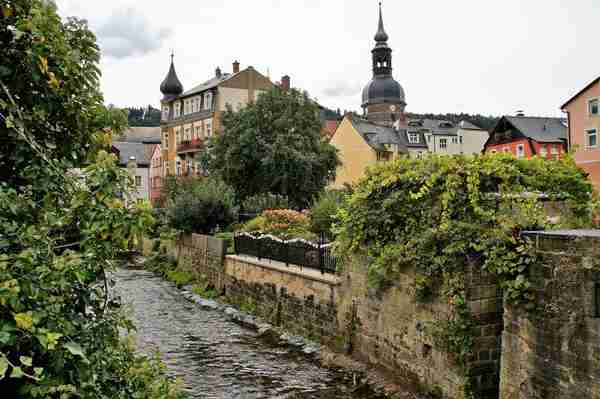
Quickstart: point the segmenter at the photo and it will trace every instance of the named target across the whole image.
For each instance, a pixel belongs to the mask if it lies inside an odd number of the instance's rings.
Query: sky
[[[378,19],[378,0],[167,0],[56,0],[61,16],[75,16],[86,19],[97,36],[102,52],[102,87],[106,102],[118,106],[159,106],[161,95],[159,87],[168,70],[171,50],[174,50],[176,71],[186,90],[213,77],[217,66],[230,73],[233,61],[239,60],[242,69],[250,65],[276,82],[285,74],[291,75],[292,86],[306,91],[321,104],[333,109],[360,110],[361,91],[371,78],[371,56]],[[406,91],[407,112],[424,113],[480,113],[486,115],[510,115],[521,109],[526,115],[561,116],[560,106],[600,74],[599,40],[600,0],[383,0],[383,18],[393,56],[394,77]]]

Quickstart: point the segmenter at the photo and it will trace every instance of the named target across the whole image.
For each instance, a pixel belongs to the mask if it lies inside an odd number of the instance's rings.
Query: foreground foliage
[[[589,224],[591,185],[569,157],[563,161],[519,160],[509,155],[487,155],[474,157],[445,157],[429,156],[421,160],[404,158],[368,171],[339,213],[341,222],[339,228],[340,254],[362,254],[369,260],[368,273],[370,283],[381,291],[392,284],[406,268],[415,268],[417,296],[421,301],[441,294],[454,308],[453,317],[433,328],[438,346],[454,354],[461,365],[465,366],[473,344],[470,313],[466,304],[464,276],[469,265],[495,275],[507,301],[532,309],[536,306],[530,291],[529,268],[536,260],[529,244],[519,233],[524,230],[544,228],[547,224],[542,198],[560,201],[567,215],[561,222],[571,225]]]
[[[259,216],[242,225],[240,230],[244,232],[267,234],[273,235],[282,239],[302,238],[308,240],[316,240],[317,236],[310,231],[310,221],[307,215],[300,212],[288,209],[277,209],[273,210],[266,210]]]
[[[0,4],[0,180],[0,391],[3,397],[36,398],[174,398],[179,396],[175,386],[162,376],[162,366],[159,361],[136,356],[131,345],[119,336],[119,329],[130,330],[133,325],[123,316],[118,299],[109,295],[110,279],[107,274],[125,252],[130,250],[153,221],[148,208],[145,204],[133,205],[127,194],[132,186],[131,177],[117,166],[116,157],[108,152],[110,137],[105,128],[117,134],[124,129],[122,113],[104,108],[99,90],[98,51],[94,36],[83,21],[71,20],[63,25],[51,2],[38,0],[15,0]]]

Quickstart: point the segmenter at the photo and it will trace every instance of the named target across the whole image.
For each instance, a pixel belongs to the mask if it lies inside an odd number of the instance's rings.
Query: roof
[[[140,166],[150,166],[150,161],[146,155],[145,146],[143,143],[131,142],[114,142],[113,145],[119,152],[119,164],[122,166],[126,166],[129,161],[134,157],[139,167]]]
[[[537,117],[513,116],[505,116],[504,118],[524,135],[539,142],[562,142],[567,139],[567,128],[565,120],[561,118]]]
[[[420,144],[409,144],[407,138],[407,130],[405,129],[395,130],[394,128],[375,124],[366,120],[355,117],[350,117],[350,121],[355,129],[372,148],[379,151],[384,151],[386,144],[398,145],[400,153],[407,153],[409,147],[422,147],[426,148],[426,142],[421,133]]]
[[[460,129],[475,130],[485,130],[480,127],[470,122],[465,120],[461,120],[458,125]]]
[[[157,144],[161,143],[161,127],[130,127],[119,139],[120,142],[132,142],[136,143]]]
[[[594,85],[600,82],[600,77],[598,77],[586,86],[561,106],[560,108],[563,109],[567,106],[573,101],[585,92]]]
[[[183,97],[199,93],[212,88],[216,87],[220,84],[236,75],[236,74],[223,73],[221,76],[215,77],[199,85],[198,85],[183,93],[180,97]]]

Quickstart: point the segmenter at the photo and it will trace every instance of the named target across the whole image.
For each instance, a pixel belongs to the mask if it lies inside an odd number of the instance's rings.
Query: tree
[[[119,328],[131,328],[131,323],[122,315],[119,302],[109,297],[109,283],[106,271],[111,269],[120,255],[137,244],[138,238],[153,221],[146,204],[129,206],[126,200],[132,184],[129,175],[118,167],[116,157],[109,152],[110,132],[117,134],[125,128],[123,112],[105,107],[99,88],[99,49],[85,22],[74,19],[62,22],[52,2],[43,0],[0,1],[0,211],[0,392],[7,397],[32,398],[46,397],[117,398],[171,398],[178,395],[171,383],[161,376],[159,364],[136,356],[131,346],[119,337]]]
[[[319,119],[319,108],[307,95],[296,90],[285,91],[275,88],[259,96],[255,102],[235,113],[229,108],[223,115],[222,130],[211,143],[209,168],[210,172],[220,175],[224,181],[233,187],[241,199],[258,194],[268,192],[285,196],[297,207],[303,207],[309,204],[310,200],[327,185],[328,181],[335,177],[335,170],[339,162],[336,149],[321,138],[321,123]]]

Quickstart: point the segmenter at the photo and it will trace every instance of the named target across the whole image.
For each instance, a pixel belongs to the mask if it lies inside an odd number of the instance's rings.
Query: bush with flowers
[[[245,232],[261,234],[270,234],[283,239],[302,238],[308,240],[316,240],[318,236],[310,231],[310,218],[304,213],[289,209],[276,209],[272,210],[264,210],[261,215],[249,221],[242,226],[240,231]]]

